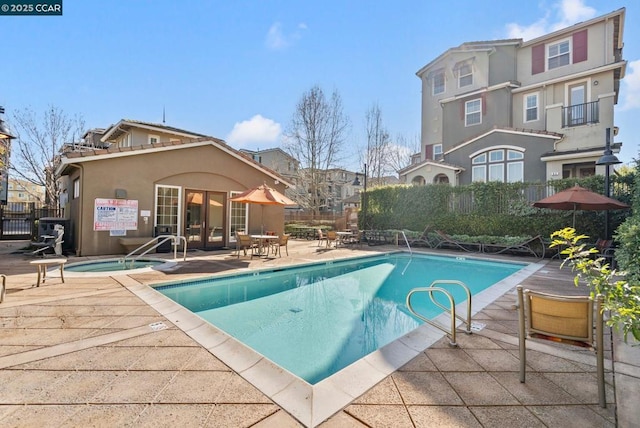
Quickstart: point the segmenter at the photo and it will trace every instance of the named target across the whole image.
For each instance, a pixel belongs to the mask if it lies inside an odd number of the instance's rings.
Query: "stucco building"
[[[604,167],[594,165],[604,151],[606,130],[611,129],[612,139],[616,132],[614,108],[619,96],[620,80],[624,77],[626,64],[622,56],[625,8],[525,42],[520,39],[469,42],[448,50],[416,72],[422,83],[421,151],[419,160],[400,171],[401,181],[417,184],[435,183],[466,184],[476,181],[536,182],[604,173]],[[612,142],[614,153],[619,151],[621,143]]]

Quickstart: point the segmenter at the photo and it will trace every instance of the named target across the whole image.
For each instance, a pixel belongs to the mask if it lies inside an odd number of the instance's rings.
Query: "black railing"
[[[34,203],[13,203],[11,202],[5,205],[0,205],[0,240],[22,240],[26,239],[31,240],[37,239],[38,235],[38,221],[40,218],[53,217],[59,217],[60,213],[58,209],[37,205]]]
[[[599,123],[599,102],[597,101],[592,102],[565,107],[562,110],[562,127],[570,127],[583,125],[591,123]]]

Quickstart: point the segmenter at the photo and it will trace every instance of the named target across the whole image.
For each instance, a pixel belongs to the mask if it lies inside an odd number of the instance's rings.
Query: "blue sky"
[[[626,163],[639,156],[640,124],[640,3],[611,0],[558,0],[522,1],[484,0],[448,2],[418,0],[404,1],[230,1],[158,0],[102,1],[63,0],[63,15],[46,17],[0,16],[4,65],[0,72],[0,103],[6,110],[5,120],[11,125],[11,112],[27,107],[41,113],[49,104],[62,108],[68,115],[81,114],[88,127],[106,127],[124,118],[161,123],[165,108],[167,125],[223,138],[235,148],[261,149],[279,146],[302,94],[317,84],[328,94],[337,89],[351,123],[344,167],[358,169],[356,150],[366,144],[364,137],[364,114],[376,102],[381,109],[384,124],[393,138],[400,135],[411,142],[419,138],[421,84],[415,72],[447,49],[468,41],[521,37],[526,40],[560,28],[626,7],[623,57],[629,61],[614,119],[620,131],[615,141],[624,142],[620,158]]]

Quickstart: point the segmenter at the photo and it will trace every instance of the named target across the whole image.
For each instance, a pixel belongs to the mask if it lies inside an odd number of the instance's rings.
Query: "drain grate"
[[[486,324],[478,322],[472,322],[471,325],[471,330],[474,331],[480,331],[486,327]]]
[[[167,325],[162,322],[158,322],[150,324],[149,323],[149,327],[154,331],[157,331],[167,329]]]

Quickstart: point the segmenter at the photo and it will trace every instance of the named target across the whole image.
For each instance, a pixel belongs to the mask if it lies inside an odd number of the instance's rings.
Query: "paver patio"
[[[184,332],[132,292],[131,283],[149,284],[236,270],[340,258],[396,249],[391,247],[342,248],[326,250],[313,241],[294,240],[289,243],[289,257],[263,259],[231,256],[231,252],[193,252],[171,272],[152,272],[127,276],[88,278],[65,276],[65,284],[53,276],[38,288],[34,287],[36,274],[27,257],[19,254],[2,254],[0,272],[7,275],[7,297],[0,307],[0,426],[121,426],[296,427],[304,425]],[[445,337],[319,425],[325,427],[415,427],[570,426],[595,427],[616,425],[614,392],[609,351],[606,358],[607,409],[599,408],[594,355],[586,350],[571,350],[552,344],[529,342],[527,383],[518,382],[517,315],[512,306],[516,296],[510,291],[473,317],[487,326],[471,336],[459,334],[459,348],[450,348]],[[523,282],[526,287],[566,294],[580,294],[568,269],[560,270],[558,261],[547,261],[545,266]],[[70,257],[69,263],[87,259]]]

